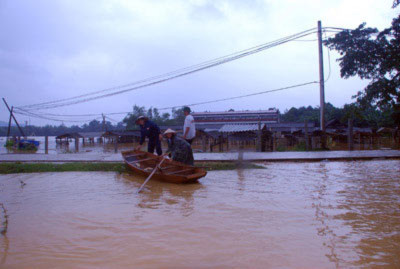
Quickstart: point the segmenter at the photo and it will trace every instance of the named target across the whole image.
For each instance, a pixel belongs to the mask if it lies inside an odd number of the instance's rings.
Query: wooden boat
[[[193,183],[202,177],[206,176],[207,172],[203,169],[187,165],[166,158],[159,168],[155,173],[152,178],[161,181],[180,184],[185,183]],[[143,176],[148,176],[153,170],[161,161],[162,157],[147,152],[134,150],[132,151],[126,151],[122,152],[122,154],[125,164],[136,174]]]

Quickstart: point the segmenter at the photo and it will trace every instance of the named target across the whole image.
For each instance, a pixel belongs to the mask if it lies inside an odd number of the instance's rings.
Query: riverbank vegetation
[[[28,173],[41,172],[71,172],[78,171],[87,172],[98,171],[126,173],[130,172],[123,163],[87,163],[83,162],[65,163],[26,163],[17,162],[13,163],[0,163],[0,174]],[[235,163],[227,162],[202,162],[195,165],[197,166],[202,167],[208,171],[217,170],[233,170],[238,168],[245,169],[259,169],[264,167],[251,163],[243,163],[241,166]]]
[[[382,109],[372,106],[365,108],[356,103],[347,104],[340,108],[336,107],[327,102],[325,109],[326,109],[326,121],[337,120],[343,123],[347,123],[348,118],[354,119],[354,127],[369,127],[373,128],[386,127],[397,127],[396,122],[393,116],[396,115],[393,108]],[[113,125],[107,121],[105,122],[106,130],[130,130],[138,128],[134,122],[138,115],[146,115],[159,125],[170,126],[183,125],[183,114],[181,110],[173,110],[171,114],[167,113],[160,114],[156,108],[147,109],[143,107],[134,106],[133,110],[120,123]],[[101,132],[103,127],[102,123],[96,119],[87,124],[80,126],[75,125],[68,127],[62,124],[58,126],[53,126],[49,125],[43,126],[29,126],[23,127],[25,133],[29,134],[33,134],[37,136],[55,136],[67,133],[82,132]],[[313,122],[315,126],[319,126],[319,107],[306,106],[297,108],[293,107],[280,114],[281,122],[299,122],[304,123],[304,121]],[[7,132],[7,127],[0,127],[0,136],[6,136]],[[19,133],[16,127],[12,126],[11,131],[11,135],[18,135]]]

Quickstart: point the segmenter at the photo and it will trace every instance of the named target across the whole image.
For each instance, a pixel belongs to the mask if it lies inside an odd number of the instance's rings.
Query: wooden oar
[[[163,158],[159,164],[157,164],[151,173],[148,177],[140,187],[137,192],[137,193],[141,193],[140,192],[148,181],[149,181],[154,174],[157,170],[158,168],[159,170],[160,165],[164,162],[165,158]]]

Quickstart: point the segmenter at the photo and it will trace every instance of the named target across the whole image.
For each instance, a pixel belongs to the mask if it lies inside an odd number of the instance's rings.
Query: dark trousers
[[[191,145],[192,145],[194,138],[190,139],[184,139]]]
[[[154,138],[149,138],[148,145],[148,152],[153,153],[154,153],[155,148],[158,156],[162,155],[162,152],[161,143],[158,137]]]

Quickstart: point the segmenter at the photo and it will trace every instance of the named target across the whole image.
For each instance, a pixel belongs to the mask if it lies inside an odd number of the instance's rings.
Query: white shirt
[[[190,128],[189,131],[186,136],[186,139],[193,139],[195,137],[196,133],[195,127],[194,118],[191,114],[187,115],[184,122],[183,133],[184,135],[186,131],[187,126],[188,127]]]

